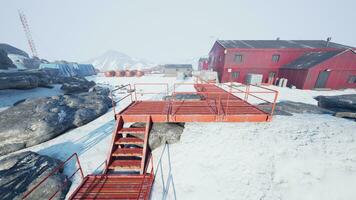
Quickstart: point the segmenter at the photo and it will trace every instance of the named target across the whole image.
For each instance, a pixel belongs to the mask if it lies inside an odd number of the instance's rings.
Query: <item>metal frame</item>
[[[77,153],[74,153],[59,166],[56,168],[49,174],[28,191],[26,192],[22,198],[23,199],[25,199],[42,184],[50,177],[62,169],[63,169],[67,162],[68,163],[71,159],[75,158],[78,165],[78,167],[72,175],[67,178],[71,179],[79,170],[83,181],[84,178],[84,175],[82,169]],[[66,181],[49,199],[53,199],[58,193],[67,183]]]

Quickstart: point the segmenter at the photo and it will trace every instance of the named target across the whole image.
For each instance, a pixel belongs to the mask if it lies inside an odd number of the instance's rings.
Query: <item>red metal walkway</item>
[[[115,113],[116,127],[114,131],[110,150],[106,164],[107,164],[105,173],[101,175],[90,175],[84,178],[83,182],[72,195],[69,199],[149,199],[152,186],[154,181],[153,164],[151,154],[148,143],[148,137],[153,123],[156,122],[255,122],[265,122],[271,120],[271,113],[267,113],[254,106],[246,101],[227,91],[213,84],[194,84],[195,92],[173,92],[171,100],[151,101],[142,101],[136,100],[131,102],[128,106],[118,113]],[[183,94],[194,94],[201,98],[197,100],[176,100],[177,95]],[[146,122],[143,127],[134,128],[127,125],[131,122]],[[147,171],[150,164],[152,169]],[[131,98],[132,100],[132,93],[130,89]],[[271,111],[273,112],[274,104]]]
[[[195,92],[176,92],[172,94],[173,97],[179,94],[196,94],[203,97],[201,101],[179,100],[145,101],[134,101],[123,110],[116,115],[118,116],[122,116],[125,121],[131,122],[144,121],[147,115],[151,116],[153,122],[265,122],[271,120],[271,115],[265,112],[236,96],[215,85],[209,84],[195,84],[194,86],[197,91]]]

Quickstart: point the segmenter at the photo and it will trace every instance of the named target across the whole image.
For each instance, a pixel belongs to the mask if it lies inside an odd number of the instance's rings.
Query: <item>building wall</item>
[[[309,69],[309,73],[308,77],[305,82],[303,89],[314,89],[319,73],[323,71],[330,70],[329,76],[327,80],[325,88],[335,89],[352,88],[356,88],[356,83],[352,84],[348,83],[348,81],[351,75],[356,75],[356,53],[349,50],[332,58],[321,63]]]
[[[209,54],[209,58],[208,60],[209,66],[208,68],[218,72],[218,77],[220,82],[222,82],[223,71],[225,60],[225,52],[224,54],[225,48],[218,43],[216,41],[212,49]]]
[[[208,60],[208,59],[203,58],[205,59],[200,59],[198,65],[198,70],[208,70],[209,65]]]
[[[177,72],[182,72],[186,74],[186,75],[190,75],[192,71],[192,68],[164,68],[164,72],[166,75],[170,75],[175,76],[177,75]]]
[[[288,79],[287,86],[293,85],[300,89],[302,89],[304,88],[304,84],[308,76],[308,72],[310,72],[306,69],[303,70],[299,69],[285,69],[281,68],[280,70],[279,68],[279,78],[284,78]]]
[[[244,83],[246,79],[246,75],[249,73],[254,73],[263,74],[263,78],[264,82],[267,82],[269,73],[271,72],[275,72],[278,78],[278,69],[282,66],[289,63],[294,60],[301,56],[307,52],[318,51],[325,51],[336,50],[331,48],[317,49],[251,49],[224,49],[219,43],[215,43],[209,55],[209,68],[213,69],[213,70],[218,72],[220,82],[227,82],[231,80]],[[229,68],[234,72],[239,72],[239,77],[236,79],[230,77],[233,76],[227,72]],[[236,63],[234,59],[236,54],[241,54],[243,58],[241,63]],[[279,55],[279,61],[275,63],[272,59],[272,55]]]

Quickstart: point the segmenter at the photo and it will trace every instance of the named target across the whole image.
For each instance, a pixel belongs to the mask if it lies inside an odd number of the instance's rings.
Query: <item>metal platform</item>
[[[199,95],[203,98],[200,100],[173,100],[175,99],[156,101],[134,101],[116,115],[116,118],[120,116],[127,122],[144,122],[148,115],[152,117],[152,122],[265,122],[271,120],[271,114],[264,111],[231,93],[213,84],[194,84],[195,92],[172,92],[173,97],[179,94],[194,94]]]

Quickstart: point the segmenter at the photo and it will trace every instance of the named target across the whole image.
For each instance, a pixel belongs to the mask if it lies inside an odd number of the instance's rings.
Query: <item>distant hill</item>
[[[29,55],[24,51],[12,46],[8,44],[2,43],[0,43],[0,49],[4,50],[7,54],[14,54],[23,56],[27,58],[29,58]]]
[[[101,71],[115,70],[134,69],[143,69],[150,68],[155,65],[153,63],[146,60],[142,59],[133,58],[128,55],[121,52],[111,50],[106,52],[102,55],[96,58],[91,59],[82,63],[88,63],[93,64],[95,68],[100,70]]]

